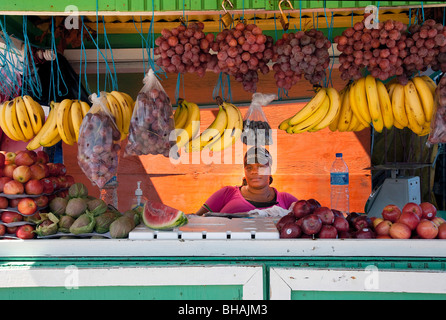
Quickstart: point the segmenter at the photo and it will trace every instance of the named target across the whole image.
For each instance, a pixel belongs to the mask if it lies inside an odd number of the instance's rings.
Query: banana
[[[9,102],[10,101],[6,101],[0,105],[0,126],[4,133],[11,139],[15,141],[19,141],[19,139],[10,131],[8,126],[6,123],[6,106]]]
[[[326,96],[326,89],[324,88],[320,88],[319,90],[313,98],[300,110],[289,120],[289,125],[292,126],[296,125],[296,124],[300,123],[309,117],[317,110],[318,110],[324,100]]]
[[[289,122],[289,120],[293,117],[289,117],[291,118],[288,118],[284,120],[280,123],[278,127],[280,130],[284,130],[285,131],[290,127]]]
[[[413,116],[412,115],[412,111],[409,104],[409,100],[407,99],[405,99],[405,104],[406,112],[408,116],[408,120],[409,124],[408,126],[412,131],[418,135],[421,134],[421,133],[423,129],[421,125],[417,122],[415,117]]]
[[[118,102],[121,109],[122,116],[123,122],[123,131],[126,136],[129,132],[130,123],[132,115],[132,107],[124,96],[122,92],[114,91],[112,91],[111,94]]]
[[[353,131],[355,132],[359,132],[365,129],[367,127],[365,126],[361,123],[359,122],[357,126],[355,127]]]
[[[83,117],[82,115],[81,104],[79,100],[74,100],[71,106],[70,111],[70,117],[72,124],[73,129],[75,134],[75,139],[77,143],[79,136],[79,130],[82,123]]]
[[[28,115],[30,119],[34,135],[36,135],[40,130],[43,124],[42,117],[41,117],[43,109],[42,106],[32,99],[33,98],[28,95],[26,95],[22,97],[22,98],[25,104],[27,111]]]
[[[397,83],[391,83],[389,86],[389,83],[386,87],[388,91],[389,95],[389,97],[392,97],[395,87]]]
[[[116,125],[121,134],[121,139],[122,141],[125,137],[123,122],[123,116],[121,108],[118,101],[116,99],[113,95],[107,92],[105,95],[107,100],[107,105],[109,109],[113,116],[114,116]]]
[[[401,125],[395,118],[394,120],[394,127],[395,127],[401,130],[404,129],[405,126]]]
[[[429,88],[433,96],[435,96],[435,93],[437,86],[435,82],[428,76],[424,75],[420,77],[425,81]]]
[[[129,105],[132,111],[133,112],[135,104],[135,102],[131,96],[124,92],[120,92],[121,96],[122,94],[123,96],[127,101],[128,105]]]
[[[330,100],[328,96],[329,95],[326,95],[321,105],[312,115],[301,122],[293,126],[292,126],[290,130],[294,133],[299,133],[307,131],[311,129],[319,123],[327,114],[329,110],[330,106]]]
[[[412,80],[416,88],[416,90],[420,98],[424,113],[426,122],[430,122],[432,118],[434,106],[434,95],[432,94],[430,89],[427,83],[420,77],[414,77]]]
[[[369,110],[367,99],[366,88],[365,83],[365,79],[364,77],[359,79],[358,80],[354,87],[355,95],[355,102],[361,118],[364,120],[364,125],[369,124],[371,123],[372,119]]]
[[[16,102],[16,108],[17,118],[21,129],[25,137],[26,141],[28,141],[34,137],[34,135],[32,125],[24,102],[21,96],[19,96],[15,98]]]
[[[234,144],[237,139],[241,136],[243,128],[243,119],[240,112],[238,108],[232,104],[223,101],[223,107],[225,111],[227,118],[227,125],[222,135],[220,135],[218,139],[212,141],[204,147],[214,152],[221,151]]]
[[[70,109],[72,104],[72,100],[68,99],[64,99],[61,103],[56,106],[57,116],[56,115],[57,129],[61,138],[65,143],[69,145],[73,145],[75,141],[75,137],[70,130],[69,126],[70,118],[69,120],[70,114]]]
[[[356,131],[354,130],[360,126],[363,126],[365,129],[365,127],[356,116],[352,113],[352,116],[351,121],[346,131],[349,132],[351,132]]]
[[[227,112],[223,105],[219,105],[219,111],[216,117],[206,130],[203,131],[199,136],[192,139],[189,143],[188,149],[193,152],[202,150],[206,145],[219,138],[227,127],[228,123]]]
[[[392,107],[394,116],[394,125],[398,128],[398,127],[395,123],[396,123],[403,128],[408,126],[408,120],[404,105],[405,97],[404,86],[398,83],[396,83],[394,89],[392,93]]]
[[[368,107],[374,129],[378,132],[382,132],[384,126],[382,113],[381,112],[378,94],[377,86],[376,81],[374,77],[369,74],[365,79],[365,88]]]
[[[313,127],[312,126],[311,131],[317,131],[327,127],[328,126],[335,120],[339,113],[340,107],[340,96],[337,90],[331,87],[330,87],[326,89],[330,104],[329,105],[329,109],[325,117],[318,123]]]
[[[33,139],[29,141],[29,142],[26,147],[26,149],[30,150],[34,150],[42,146],[40,142],[43,136],[48,133],[51,132],[51,122],[55,116],[56,112],[55,112],[54,108],[51,108],[47,119],[44,123],[41,129]],[[60,136],[57,131],[57,127],[55,130],[57,132],[57,136],[59,136],[59,140],[60,140]]]
[[[357,120],[361,122],[364,126],[368,126],[370,124],[369,123],[365,121],[362,117],[360,112],[359,109],[358,101],[356,99],[356,92],[355,88],[357,84],[358,81],[354,81],[350,86],[349,93],[350,106],[351,104],[352,111]]]
[[[393,125],[394,121],[393,111],[392,110],[392,106],[389,94],[383,82],[379,81],[376,81],[378,94],[378,98],[384,126],[388,129],[391,129]]]
[[[177,139],[177,144],[178,148],[180,148],[187,144],[190,140],[194,138],[198,132],[200,127],[200,110],[197,104],[183,100],[188,110],[188,117],[186,122],[183,128],[178,130]]]
[[[11,133],[15,138],[16,136],[16,141],[25,141],[26,139],[21,129],[17,118],[16,109],[16,101],[15,99],[6,104],[6,106],[5,123]]]
[[[426,122],[422,127],[422,130],[420,134],[417,135],[421,136],[424,136],[430,133],[430,127],[431,123],[430,122]]]
[[[413,116],[419,125],[422,126],[426,122],[426,118],[424,114],[423,108],[415,86],[413,81],[409,80],[407,84],[404,87],[404,91],[405,101],[408,102],[406,110],[407,117]]]
[[[343,96],[342,95],[342,100],[341,107],[338,119],[337,120],[337,127],[338,131],[343,132],[347,131],[352,120],[353,115],[351,107],[349,90],[351,89],[347,87],[347,89]]]
[[[84,101],[80,101],[82,114],[82,118],[83,116],[84,118],[90,109],[90,107],[88,103]]]
[[[50,111],[48,117],[41,130],[43,133],[39,140],[39,144],[46,147],[50,146],[55,140],[60,139],[56,143],[61,140],[61,138],[57,124],[58,108],[59,110],[60,103],[56,103],[50,106]]]
[[[188,109],[183,100],[181,100],[178,102],[178,106],[176,114],[178,113],[177,118],[176,120],[175,118],[175,128],[178,129],[183,129],[188,117]]]

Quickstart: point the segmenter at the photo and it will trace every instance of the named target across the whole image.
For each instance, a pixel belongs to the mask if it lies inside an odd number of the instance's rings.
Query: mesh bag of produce
[[[272,139],[272,135],[271,128],[263,111],[262,107],[270,104],[273,100],[277,99],[277,95],[271,94],[253,93],[252,100],[250,106],[244,118],[243,125],[243,130],[241,138],[243,143],[247,145],[257,145],[255,146],[269,145],[273,143]]]
[[[164,89],[156,77],[151,68],[143,80],[144,85],[138,94],[129,129],[128,143],[125,149],[125,156],[154,154],[153,155],[161,154],[168,158],[172,147],[176,146],[175,126],[174,121],[171,102]]]
[[[92,107],[84,118],[80,127],[78,143],[78,163],[82,170],[92,183],[102,189],[107,182],[117,173],[120,145],[121,134],[116,124],[115,118],[110,112],[107,106],[106,92],[101,92],[99,96],[92,94],[89,98],[92,103]]]
[[[428,139],[428,143],[433,144],[442,143],[446,143],[446,75],[443,74],[437,87],[435,93],[435,97],[434,110],[431,122],[431,128],[430,133]]]

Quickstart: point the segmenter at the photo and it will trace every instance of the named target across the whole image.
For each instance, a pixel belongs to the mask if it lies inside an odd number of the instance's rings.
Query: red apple
[[[4,153],[0,153],[0,168],[4,168],[5,164],[5,155]]]
[[[331,225],[334,221],[334,214],[331,209],[330,209],[327,207],[319,207],[315,209],[313,213],[317,215],[321,220],[323,224]]]
[[[371,239],[375,238],[375,234],[373,232],[370,228],[363,228],[361,229],[356,231],[355,234],[355,238],[358,239]]]
[[[60,175],[58,173],[58,168],[56,164],[54,163],[50,163],[50,162],[46,164],[49,170],[49,176],[56,176]]]
[[[35,235],[34,231],[34,227],[32,225],[26,224],[28,225],[23,225],[18,227],[15,233],[18,238],[23,239],[33,239]]]
[[[66,175],[67,170],[65,165],[62,163],[55,163],[56,168],[57,172],[58,177],[59,176],[63,176]]]
[[[335,217],[341,217],[345,218],[346,216],[340,211],[335,209],[331,209],[334,214]]]
[[[5,155],[5,164],[14,164],[15,159],[16,155],[16,153],[12,152],[7,152]]]
[[[22,221],[23,220],[23,216],[16,212],[9,211],[5,211],[4,213],[3,211],[1,218],[2,222],[6,223],[10,223]]]
[[[393,239],[388,235],[378,235],[377,234],[376,239]]]
[[[15,198],[17,199],[9,199],[9,207],[14,208],[16,208],[18,204],[18,203],[20,200],[20,198]]]
[[[45,164],[49,162],[49,157],[47,153],[43,151],[37,151],[37,155],[36,162],[37,163]]]
[[[438,216],[435,217],[431,220],[438,226],[439,226],[444,223],[446,222],[446,220]]]
[[[18,166],[32,166],[30,165],[34,164],[35,160],[31,152],[27,150],[25,151],[20,151],[16,154],[15,161],[14,163]]]
[[[310,214],[311,212],[312,206],[305,200],[298,200],[295,204],[293,208],[293,212],[296,219],[298,219],[306,216]]]
[[[280,218],[278,222],[276,223],[276,227],[279,232],[284,225],[289,222],[296,222],[296,220],[294,216],[294,214],[290,213]]]
[[[301,228],[294,222],[288,222],[284,224],[280,231],[280,238],[297,238],[301,236],[302,232]]]
[[[66,180],[66,184],[68,188],[75,183],[74,177],[70,175],[65,175]]]
[[[438,227],[432,221],[427,219],[422,219],[416,228],[416,231],[419,236],[424,239],[434,239],[438,234]]]
[[[49,202],[49,200],[48,196],[42,195],[40,196],[34,199],[34,200],[39,208],[42,208],[47,206]]]
[[[411,235],[411,230],[406,224],[398,222],[394,222],[390,228],[389,235],[394,239],[409,239]]]
[[[18,228],[17,226],[13,227],[7,227],[6,229],[6,233],[9,234],[15,234],[15,233]]]
[[[51,176],[47,178],[52,181],[54,189],[56,190],[60,188],[59,181],[58,177],[54,176]]]
[[[323,224],[318,234],[318,238],[324,238],[326,239],[331,238],[335,239],[338,237],[338,233],[336,228],[332,225],[327,224]]]
[[[24,215],[31,215],[35,213],[37,209],[37,206],[35,202],[32,198],[21,198],[18,204],[18,211]]]
[[[349,230],[349,224],[347,220],[343,217],[335,217],[333,224],[333,225],[337,230],[339,232],[344,232]]]
[[[353,238],[352,237],[352,233],[351,235],[350,231],[341,231],[339,232],[338,233],[338,238],[343,239]]]
[[[25,183],[31,179],[31,171],[29,167],[30,166],[22,165],[14,169],[13,174],[13,179],[22,183]]]
[[[371,217],[373,227],[376,228],[377,225],[383,221],[385,220],[381,218]]]
[[[370,218],[367,216],[365,215],[361,215],[357,217],[352,221],[353,223],[354,228],[358,231],[363,229],[364,228],[371,228],[372,226],[372,222]]]
[[[382,212],[382,216],[384,220],[387,220],[393,223],[397,221],[401,214],[402,213],[398,206],[391,204],[384,207]]]
[[[321,207],[321,205],[317,200],[313,199],[308,199],[307,201],[310,205],[311,206],[311,210],[310,211],[312,212],[317,208]]]
[[[48,194],[50,194],[54,192],[54,185],[52,180],[48,178],[43,178],[45,179],[41,179],[41,181],[43,184],[43,193]]]
[[[432,204],[428,202],[424,202],[420,204],[420,206],[422,210],[422,218],[428,219],[431,220],[436,216],[437,212],[437,211],[436,207]]]
[[[413,211],[406,211],[404,212],[403,212],[397,222],[399,222],[407,225],[411,230],[415,230],[420,221],[420,219],[418,215]]]
[[[412,212],[416,214],[421,220],[422,216],[422,208],[417,204],[413,202],[409,202],[403,207],[402,212],[402,213],[407,212]]]
[[[8,199],[4,197],[0,197],[0,209],[4,209],[8,208],[9,203]]]
[[[43,193],[44,188],[43,183],[39,180],[36,179],[32,179],[25,183],[25,191],[27,194],[34,195],[38,195]]]
[[[37,163],[30,166],[31,174],[31,179],[37,179],[39,180],[47,176],[46,175],[46,174],[44,165],[40,163]]]
[[[23,194],[24,192],[24,188],[23,184],[15,180],[11,180],[4,185],[3,192],[6,194],[12,194],[10,195],[19,194]]]
[[[4,236],[6,232],[6,226],[2,224],[0,224],[0,236]]]
[[[7,164],[3,169],[3,173],[5,177],[13,178],[13,172],[17,167],[17,165],[15,164]]]
[[[390,234],[390,229],[393,223],[387,220],[384,220],[378,224],[375,228],[375,233],[376,231],[377,235],[386,235],[386,236]]]
[[[438,228],[438,238],[441,239],[446,239],[446,224],[445,223],[441,224]]]
[[[8,177],[0,177],[0,192],[3,192],[3,190],[5,183],[12,180],[12,178]]]
[[[305,234],[310,235],[317,234],[320,230],[322,226],[322,222],[318,216],[314,214],[310,214],[302,218],[302,230]]]

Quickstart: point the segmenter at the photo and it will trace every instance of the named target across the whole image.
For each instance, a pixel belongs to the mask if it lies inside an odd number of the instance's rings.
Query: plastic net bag
[[[271,94],[253,93],[252,100],[250,106],[244,118],[243,125],[243,130],[241,138],[243,143],[247,145],[255,145],[259,146],[264,145],[269,145],[273,143],[271,133],[271,128],[269,124],[263,111],[262,107],[270,104],[273,100],[277,99],[277,95]]]
[[[175,126],[174,121],[171,102],[164,89],[156,77],[151,68],[143,80],[144,85],[138,94],[129,129],[128,143],[125,149],[125,156],[154,154],[153,155],[161,154],[168,158],[172,147],[176,146]]]
[[[428,143],[433,144],[446,143],[446,75],[442,75],[442,76],[438,85],[435,92],[435,98],[434,109],[432,118],[431,123],[431,128],[430,133],[428,139]]]
[[[118,153],[121,148],[120,143],[121,134],[116,124],[116,120],[107,107],[106,92],[101,92],[99,96],[92,94],[89,98],[92,103],[92,107],[84,118],[80,127],[78,143],[78,163],[84,173],[92,183],[102,189],[107,182],[117,173],[118,163],[119,158]]]

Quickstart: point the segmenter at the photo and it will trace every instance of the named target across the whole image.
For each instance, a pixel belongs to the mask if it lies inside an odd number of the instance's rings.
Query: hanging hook
[[[223,0],[222,3],[222,7],[225,12],[225,13],[221,18],[221,20],[226,29],[227,28],[232,24],[233,20],[233,19],[231,15],[227,10],[225,7],[225,2],[228,2],[231,8],[233,8],[233,5],[230,0]]]
[[[288,30],[289,26],[289,22],[288,18],[283,11],[282,7],[282,3],[285,1],[289,6],[292,9],[294,9],[290,1],[288,0],[280,0],[279,5],[279,9],[281,14],[280,18],[280,22],[282,26],[284,31]]]

